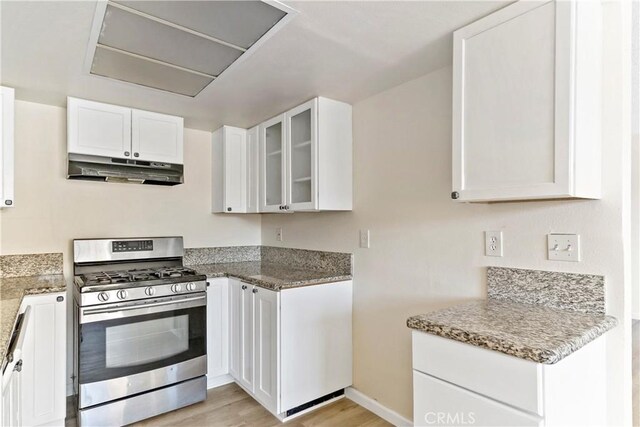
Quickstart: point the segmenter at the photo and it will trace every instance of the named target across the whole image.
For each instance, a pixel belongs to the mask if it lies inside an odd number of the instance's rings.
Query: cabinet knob
[[[246,285],[242,285],[241,289],[242,287],[242,290],[246,290],[247,288],[247,286]]]
[[[454,199],[454,200],[459,198],[459,192],[455,191],[451,193],[451,198]]]
[[[8,199],[6,200],[5,201],[5,205],[10,206],[13,204],[13,201]]]
[[[256,288],[255,287],[252,291],[254,294],[258,292],[258,289]]]
[[[279,210],[283,210],[284,207],[283,206],[279,206]]]
[[[139,153],[135,152],[134,153],[134,157],[139,157]]]
[[[284,208],[285,210],[289,210],[290,207],[287,205],[285,205]]]
[[[130,152],[129,151],[125,151],[124,154],[126,156],[130,156]]]
[[[231,212],[232,210],[231,206],[230,208],[229,206],[227,209],[228,212]]]

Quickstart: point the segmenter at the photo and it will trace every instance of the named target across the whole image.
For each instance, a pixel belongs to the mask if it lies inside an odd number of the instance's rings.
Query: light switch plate
[[[276,240],[281,242],[282,240],[283,242],[283,231],[281,227],[277,227],[279,228],[276,228]]]
[[[485,231],[485,256],[503,257],[503,238],[502,231]]]
[[[370,248],[370,231],[368,230],[360,230],[360,248]]]
[[[551,260],[561,261],[578,262],[580,261],[580,236],[577,234],[558,234],[554,233],[552,234],[548,234],[548,259]]]

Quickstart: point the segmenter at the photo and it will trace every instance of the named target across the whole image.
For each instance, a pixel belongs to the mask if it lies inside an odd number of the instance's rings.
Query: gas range
[[[74,314],[78,415],[79,425],[125,425],[206,399],[206,292],[207,288],[206,277],[182,265],[184,250],[181,236],[137,239],[108,239],[74,240]]]

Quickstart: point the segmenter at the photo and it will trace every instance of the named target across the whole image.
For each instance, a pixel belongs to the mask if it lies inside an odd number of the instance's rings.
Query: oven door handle
[[[156,313],[164,311],[174,310],[202,306],[206,306],[206,294],[196,297],[189,297],[154,303],[144,304],[138,304],[130,306],[124,306],[108,308],[87,309],[81,310],[80,319],[81,324],[120,318],[124,318],[137,316]]]

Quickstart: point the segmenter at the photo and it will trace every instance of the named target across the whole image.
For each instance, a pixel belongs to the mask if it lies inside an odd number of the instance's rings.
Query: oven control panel
[[[153,240],[127,240],[125,241],[112,241],[112,253],[123,252],[153,251]]]
[[[207,284],[205,280],[160,285],[128,287],[125,289],[116,289],[87,292],[81,293],[80,305],[83,307],[99,304],[106,304],[117,303],[127,301],[142,300],[160,297],[173,296],[177,294],[186,294],[203,292],[207,292]]]

